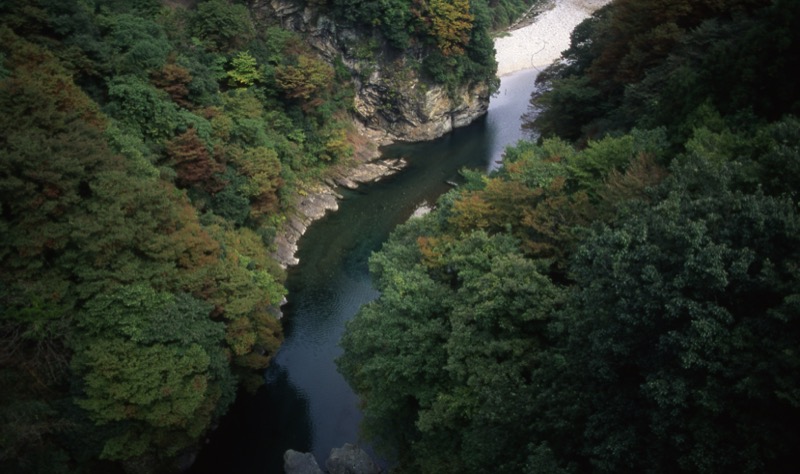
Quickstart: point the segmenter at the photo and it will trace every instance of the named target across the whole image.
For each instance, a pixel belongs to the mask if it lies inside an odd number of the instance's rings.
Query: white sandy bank
[[[611,1],[609,0],[553,0],[555,5],[538,16],[533,23],[510,32],[508,35],[495,40],[496,57],[498,64],[498,77],[522,70],[547,66],[559,58],[562,51],[568,48],[570,43],[570,34],[575,27],[597,9]]]

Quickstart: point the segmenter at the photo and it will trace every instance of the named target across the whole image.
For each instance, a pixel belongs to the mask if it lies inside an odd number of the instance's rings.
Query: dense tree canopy
[[[550,68],[540,78],[544,85],[532,102],[543,111],[534,120],[534,125],[544,133],[575,139],[584,136],[600,136],[611,131],[624,131],[637,123],[650,127],[666,125],[674,133],[675,143],[682,143],[688,136],[689,129],[681,123],[705,103],[725,114],[735,115],[754,114],[756,119],[775,120],[783,114],[800,112],[800,99],[790,77],[784,72],[797,67],[798,32],[793,26],[800,12],[796,1],[736,0],[701,2],[668,2],[633,0],[617,1],[596,13],[573,32],[571,46],[564,54],[563,61]]]
[[[577,27],[563,61],[544,73],[535,125],[546,138],[507,149],[504,169],[489,177],[467,172],[467,184],[442,197],[435,212],[401,227],[369,264],[382,294],[349,324],[340,369],[364,398],[365,426],[406,472],[793,472],[800,419],[798,268],[800,157],[800,104],[792,71],[797,69],[799,3],[791,0],[616,1]],[[349,71],[320,59],[300,36],[255,18],[242,1],[11,0],[0,4],[0,351],[0,469],[4,472],[68,472],[159,471],[192,448],[233,401],[238,386],[254,386],[283,338],[276,312],[285,292],[282,272],[271,256],[273,238],[292,207],[296,190],[348,158]],[[313,2],[389,56],[405,53],[424,76],[448,87],[493,80],[495,69],[490,29],[505,25],[535,2],[520,0],[335,1]]]
[[[800,379],[800,325],[798,253],[800,235],[797,192],[800,137],[796,89],[788,88],[786,69],[800,54],[796,32],[788,27],[797,14],[797,2],[776,1],[614,2],[575,29],[564,61],[544,73],[544,90],[533,99],[541,114],[533,122],[546,136],[537,143],[522,142],[506,151],[503,168],[488,177],[466,172],[467,183],[439,199],[435,212],[402,225],[369,263],[381,296],[361,310],[346,329],[339,368],[364,399],[366,432],[381,442],[401,472],[793,472],[797,463]]]
[[[331,88],[337,74],[294,33],[256,23],[249,10],[239,3],[213,0],[197,2],[196,8],[166,7],[159,1],[19,1],[2,3],[0,91],[0,303],[0,379],[7,388],[0,398],[0,469],[4,472],[109,472],[112,460],[130,468],[158,471],[195,445],[232,402],[238,386],[254,386],[282,340],[277,308],[284,295],[282,271],[271,256],[273,238],[291,207],[293,191],[303,180],[316,178],[328,163],[347,159],[351,150],[344,136],[348,87]],[[298,56],[308,85],[285,86],[283,72],[298,67]]]
[[[781,472],[794,462],[791,447],[799,441],[795,427],[800,407],[796,396],[798,359],[793,355],[798,339],[797,276],[798,208],[790,199],[743,192],[731,186],[732,174],[726,165],[710,164],[706,156],[696,155],[677,167],[653,205],[623,209],[618,224],[594,229],[576,253],[573,269],[577,287],[567,350],[576,356],[578,389],[593,394],[584,423],[584,435],[594,468],[604,471],[645,470],[657,465],[662,472],[725,472]]]

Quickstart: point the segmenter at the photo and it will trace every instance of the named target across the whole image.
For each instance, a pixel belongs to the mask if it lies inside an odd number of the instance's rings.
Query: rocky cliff
[[[283,267],[297,264],[296,252],[298,241],[312,222],[337,209],[339,196],[335,189],[339,186],[349,187],[379,179],[396,171],[403,164],[378,162],[364,163],[379,157],[375,145],[385,145],[395,141],[423,141],[437,138],[459,127],[466,126],[487,112],[491,93],[487,84],[471,84],[452,91],[420,78],[418,58],[422,51],[394,52],[379,40],[338,24],[316,6],[309,5],[303,0],[254,0],[251,5],[254,12],[268,21],[278,21],[281,27],[300,33],[317,52],[331,64],[341,63],[350,71],[355,91],[353,109],[359,132],[370,144],[368,150],[357,153],[355,166],[333,171],[333,179],[307,186],[276,240],[276,258]]]
[[[485,84],[467,85],[449,93],[444,86],[429,83],[420,77],[413,52],[407,52],[401,56],[391,53],[376,40],[362,35],[357,31],[338,25],[315,7],[307,6],[303,0],[261,0],[254,2],[256,10],[266,17],[278,19],[282,27],[301,33],[318,53],[332,63],[339,60],[350,70],[355,87],[354,113],[370,138],[382,144],[394,141],[422,141],[437,138],[459,127],[467,125],[487,112],[490,96],[489,87]]]
[[[354,167],[342,167],[332,170],[330,177],[322,182],[311,185],[304,189],[296,204],[295,211],[289,215],[283,229],[275,239],[276,250],[273,255],[280,265],[285,268],[300,263],[295,255],[298,249],[299,240],[313,222],[321,218],[329,211],[338,211],[338,201],[342,196],[336,191],[339,186],[355,190],[360,184],[375,182],[400,170],[408,164],[402,159],[385,159],[361,164]]]

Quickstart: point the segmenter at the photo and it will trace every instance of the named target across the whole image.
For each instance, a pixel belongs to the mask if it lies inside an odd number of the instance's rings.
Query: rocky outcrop
[[[334,170],[330,178],[326,179],[326,183],[332,186],[336,185],[351,189],[355,189],[361,184],[373,182],[377,181],[392,174],[403,169],[408,163],[402,159],[385,159],[377,161],[365,163],[353,168],[349,168]]]
[[[356,79],[357,92],[354,102],[354,109],[357,117],[367,128],[384,132],[387,140],[422,141],[437,138],[459,127],[466,126],[487,112],[490,96],[488,86],[481,84],[462,87],[454,97],[450,96],[444,87],[423,82],[414,71],[400,59],[397,63],[374,68],[367,78]],[[352,67],[359,68],[364,67],[356,62]]]
[[[333,448],[325,465],[328,474],[380,474],[381,469],[365,451],[352,444],[347,443],[341,448]],[[285,474],[322,474],[322,471],[311,453],[301,453],[290,449],[284,453],[284,468]]]
[[[363,38],[354,30],[342,27],[315,9],[298,0],[262,0],[255,3],[256,9],[265,16],[278,19],[283,27],[302,33],[311,46],[332,63],[339,59],[351,71],[356,93],[354,104],[355,115],[362,125],[371,131],[371,137],[383,144],[393,141],[422,141],[437,138],[459,127],[467,125],[487,112],[490,97],[489,88],[484,84],[465,85],[451,95],[443,86],[429,83],[421,79],[414,66],[406,59],[408,55],[392,59],[378,46],[369,47],[369,38]]]
[[[283,230],[275,239],[276,249],[274,256],[279,263],[284,267],[295,265],[300,262],[296,257],[298,242],[311,223],[321,218],[329,211],[338,210],[338,200],[343,197],[335,190],[340,186],[353,189],[362,184],[377,181],[402,169],[407,163],[401,159],[387,159],[359,164],[355,166],[343,166],[331,171],[330,176],[318,184],[308,186],[302,191],[294,209],[284,225]]]
[[[284,472],[287,474],[323,474],[312,453],[303,453],[289,449],[284,453]]]
[[[276,249],[274,255],[277,262],[284,268],[300,263],[296,256],[299,240],[312,222],[321,218],[329,211],[338,210],[338,201],[342,197],[330,185],[320,184],[303,189],[294,211],[289,216],[283,226],[282,232],[278,234],[275,240]]]
[[[381,471],[379,467],[365,451],[351,444],[347,443],[341,448],[335,448],[331,450],[331,454],[326,462],[326,468],[329,474],[379,474]]]

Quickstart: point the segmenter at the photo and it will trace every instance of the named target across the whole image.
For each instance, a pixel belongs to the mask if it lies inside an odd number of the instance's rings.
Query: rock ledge
[[[324,182],[308,186],[301,191],[301,195],[296,205],[295,210],[287,219],[282,230],[275,240],[276,245],[275,258],[283,268],[298,264],[299,260],[296,256],[299,240],[313,222],[322,218],[329,211],[338,211],[338,200],[343,197],[335,190],[340,186],[351,189],[355,189],[361,184],[375,182],[393,174],[407,166],[407,162],[402,159],[382,159],[360,164],[354,167],[345,167],[334,170]]]

